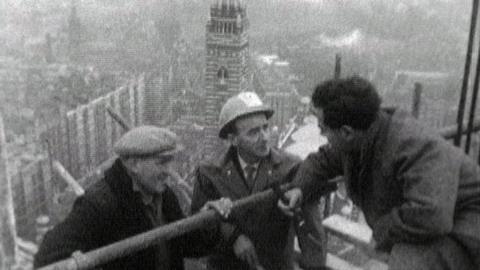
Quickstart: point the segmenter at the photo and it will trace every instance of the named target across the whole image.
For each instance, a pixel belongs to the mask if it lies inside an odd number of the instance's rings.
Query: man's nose
[[[270,131],[267,129],[262,129],[261,132],[261,139],[264,140],[268,140],[270,135]]]

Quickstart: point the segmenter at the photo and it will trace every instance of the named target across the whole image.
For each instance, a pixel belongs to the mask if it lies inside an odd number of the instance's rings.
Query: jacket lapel
[[[264,190],[275,182],[281,181],[283,179],[278,179],[278,176],[276,168],[280,165],[282,161],[280,155],[272,148],[270,155],[265,159],[261,162],[257,172],[255,184],[253,188],[252,193],[260,192]]]
[[[168,223],[184,218],[184,215],[180,207],[178,199],[175,194],[171,189],[172,188],[167,187],[165,191],[162,195],[162,213],[164,214],[166,219]]]
[[[365,189],[372,186],[368,183],[376,179],[381,178],[382,170],[380,166],[383,162],[382,161],[385,157],[382,152],[389,125],[389,118],[386,112],[381,111],[377,119],[370,128],[367,135],[361,145],[362,145],[361,152],[356,156],[350,155],[346,160],[347,167],[346,171],[349,176],[350,196],[356,204],[363,205],[366,196],[368,197],[370,190]]]
[[[230,195],[232,199],[237,199],[248,196],[254,193],[259,192],[264,190],[276,181],[282,181],[278,177],[276,172],[281,165],[282,161],[281,155],[273,149],[268,157],[261,162],[257,171],[255,183],[251,191],[246,183],[240,168],[236,164],[236,154],[235,149],[231,147],[228,152],[220,156],[220,158],[214,162],[215,166],[220,173],[209,173],[213,183],[220,193]]]
[[[272,168],[271,163],[266,160],[265,160],[260,163],[260,164],[257,170],[256,178],[252,189],[252,193],[256,193],[263,190],[269,184],[272,174]]]
[[[247,186],[243,176],[240,174],[239,169],[235,165],[233,160],[230,160],[227,164],[222,171],[222,179],[218,179],[226,186],[224,187],[230,191],[228,193],[232,195],[233,199],[238,199],[250,195],[250,192]]]
[[[121,211],[123,211],[125,217],[127,217],[130,219],[135,219],[138,224],[141,228],[141,230],[151,229],[153,225],[149,220],[142,203],[140,196],[133,191],[132,185],[132,181],[128,175],[124,167],[118,159],[114,164],[105,174],[105,180],[112,190],[117,196],[122,196],[117,198]]]
[[[222,195],[231,197],[233,199],[238,199],[249,195],[250,192],[244,181],[243,175],[240,174],[239,170],[235,164],[235,150],[231,146],[226,152],[219,154],[217,159],[212,162],[212,167],[203,171],[211,180],[212,183],[215,187]]]

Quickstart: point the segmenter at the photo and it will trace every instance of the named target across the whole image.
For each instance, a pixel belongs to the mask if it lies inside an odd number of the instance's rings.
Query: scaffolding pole
[[[9,269],[14,265],[15,261],[16,232],[14,211],[13,206],[13,201],[11,180],[7,164],[7,145],[5,135],[5,131],[2,118],[0,114],[0,241],[0,269]]]
[[[473,91],[471,100],[470,105],[470,109],[467,127],[467,132],[466,137],[467,135],[465,146],[465,153],[469,153],[470,149],[473,124],[475,117],[476,106],[478,95],[479,86],[480,80],[480,54],[479,52],[477,62],[476,71],[474,79]]]
[[[462,85],[457,117],[457,133],[454,142],[455,146],[460,146],[461,142],[463,126],[463,121],[465,110],[467,93],[469,78],[471,62],[473,45],[475,34],[475,30],[477,22],[478,8],[478,0],[473,0],[472,5],[471,21],[467,51]]]
[[[192,231],[200,229],[215,223],[223,219],[212,209],[200,212],[192,216],[163,226],[125,239],[97,249],[84,253],[78,252],[74,252],[70,258],[58,262],[39,269],[40,270],[70,270],[91,269],[111,261],[153,246],[159,242],[171,239]],[[231,215],[235,216],[236,211],[243,210],[253,207],[261,203],[276,199],[276,195],[272,189],[271,189],[243,198],[234,202]],[[288,185],[281,186],[282,191],[288,190]]]

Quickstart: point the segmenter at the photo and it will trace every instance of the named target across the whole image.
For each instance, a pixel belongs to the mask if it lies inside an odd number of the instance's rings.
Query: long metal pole
[[[131,129],[132,129],[131,125],[117,112],[110,106],[108,106],[107,104],[106,109],[109,114],[123,129],[127,131]]]
[[[192,216],[163,226],[125,239],[97,249],[84,253],[76,252],[69,258],[39,269],[40,270],[70,270],[91,269],[111,261],[150,247],[161,241],[165,241],[196,230],[203,228],[222,219],[214,210],[206,210]],[[273,188],[269,189],[238,200],[233,203],[231,216],[236,216],[239,210],[243,211],[257,205],[277,198]],[[326,187],[335,185],[343,181],[343,178],[338,177],[327,181]],[[283,192],[291,188],[290,184],[285,184],[280,187],[280,191]]]
[[[83,188],[71,175],[59,161],[55,160],[54,162],[53,160],[53,168],[58,175],[67,183],[69,187],[71,187],[76,196],[83,196],[85,192]]]
[[[417,120],[420,114],[421,98],[421,96],[423,87],[421,83],[417,82],[415,82],[414,87],[413,99],[412,108],[412,114]]]
[[[471,138],[472,133],[473,123],[475,116],[476,104],[477,102],[480,78],[480,50],[479,52],[477,62],[476,71],[474,81],[473,92],[471,101],[470,106],[470,111],[468,121],[467,132],[466,136],[467,136],[465,147],[465,152],[468,154],[470,150]]]
[[[339,79],[341,75],[341,58],[340,54],[337,53],[335,56],[335,60],[334,77],[335,79]]]
[[[457,118],[457,126],[458,124],[457,133],[454,143],[457,146],[459,146],[461,142],[463,123],[468,84],[470,71],[472,52],[474,38],[477,19],[478,9],[478,0],[473,0],[472,7],[471,21],[469,37],[467,48],[466,60],[465,62],[464,73],[459,104]]]
[[[439,130],[440,135],[444,137],[444,138],[448,140],[450,139],[454,139],[458,133],[457,132],[458,126],[456,125],[452,125],[443,128]],[[474,121],[472,128],[472,132],[475,132],[480,131],[480,119],[478,119]],[[461,134],[465,134],[467,133],[467,129],[464,127]]]
[[[2,116],[0,114],[0,256],[3,256],[3,259],[0,259],[0,268],[4,267],[8,270],[15,263],[16,243],[16,228],[13,203],[12,185],[8,168],[7,151],[7,146]]]
[[[91,269],[108,262],[150,247],[161,241],[168,240],[189,232],[202,228],[220,220],[222,218],[213,210],[209,210],[195,214],[190,217],[166,225],[158,228],[123,240],[85,253],[74,253],[72,257],[47,266],[38,270],[68,270]],[[234,202],[231,215],[235,215],[235,211],[242,210],[249,208],[266,201],[275,199],[274,190],[270,189],[269,190],[261,192]],[[288,186],[282,186],[282,190],[286,190]]]

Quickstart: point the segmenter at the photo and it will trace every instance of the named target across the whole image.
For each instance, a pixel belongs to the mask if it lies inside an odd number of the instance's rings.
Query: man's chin
[[[166,186],[164,185],[160,186],[157,186],[155,189],[155,193],[160,194],[164,192],[166,188]]]
[[[267,157],[270,153],[270,147],[266,147],[266,149],[260,149],[260,151],[257,151],[257,156],[263,158]]]

